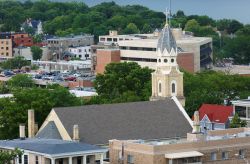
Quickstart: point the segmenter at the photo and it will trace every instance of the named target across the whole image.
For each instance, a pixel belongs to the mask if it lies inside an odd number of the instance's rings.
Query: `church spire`
[[[158,41],[157,48],[158,51],[163,54],[166,49],[169,55],[170,54],[172,50],[173,49],[176,53],[178,52],[176,52],[177,48],[176,42],[171,30],[170,21],[170,10],[166,9],[166,23],[161,33],[160,37]]]

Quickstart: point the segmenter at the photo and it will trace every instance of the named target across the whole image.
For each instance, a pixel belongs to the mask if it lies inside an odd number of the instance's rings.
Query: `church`
[[[75,107],[53,108],[35,136],[38,138],[70,140],[76,140],[80,142],[97,145],[107,145],[111,139],[128,140],[136,140],[140,139],[145,140],[160,140],[172,138],[180,138],[185,137],[187,133],[192,131],[192,121],[187,114],[183,107],[185,103],[185,100],[183,92],[183,73],[180,71],[176,60],[177,56],[177,49],[176,42],[172,34],[171,28],[167,22],[163,29],[160,37],[158,41],[157,52],[157,67],[156,71],[152,73],[152,95],[149,99],[151,101],[97,105],[92,105]]]

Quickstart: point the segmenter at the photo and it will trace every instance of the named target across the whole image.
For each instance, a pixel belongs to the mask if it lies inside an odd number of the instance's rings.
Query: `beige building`
[[[13,57],[12,48],[12,40],[10,39],[0,39],[0,58],[4,59],[8,58],[12,58]]]
[[[138,164],[202,164],[240,164],[249,163],[250,157],[250,129],[248,128],[229,129],[225,130],[209,131],[206,134],[200,133],[199,121],[194,121],[193,128],[193,132],[187,134],[187,137],[183,138],[173,138],[158,140],[147,141],[143,140],[110,140],[109,146],[110,150],[110,164],[121,164],[125,163]]]
[[[159,36],[160,32],[156,32],[152,34],[144,34],[122,35],[118,35],[117,32],[110,32],[110,35],[104,36],[99,36],[99,43],[106,45],[118,45],[120,49],[121,55],[121,61],[132,61],[136,62],[143,67],[147,66],[152,69],[156,68],[157,51],[156,49]],[[211,68],[213,55],[212,50],[212,38],[208,37],[195,37],[186,32],[179,29],[172,29],[172,32],[175,38],[178,49],[178,53],[194,53],[194,72],[198,72],[203,69],[207,69]]]

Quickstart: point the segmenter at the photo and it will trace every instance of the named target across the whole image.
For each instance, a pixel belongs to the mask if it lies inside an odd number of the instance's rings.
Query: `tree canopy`
[[[23,153],[22,151],[16,148],[15,150],[7,151],[1,151],[0,154],[0,164],[11,164],[11,161],[15,160],[17,157],[22,155]]]
[[[106,71],[102,74],[97,75],[95,82],[95,87],[99,96],[104,100],[101,101],[112,102],[120,102],[139,101],[143,101],[148,100],[151,95],[151,72],[153,71],[148,68],[141,68],[138,64],[133,62],[128,62],[130,63],[112,63],[108,65],[107,64]]]
[[[34,60],[40,60],[42,57],[43,50],[38,46],[33,46],[31,47],[31,51],[33,59]]]
[[[83,102],[78,98],[73,95],[65,88],[56,85],[53,89],[47,88],[48,89],[38,88],[35,87],[31,88],[17,89],[13,91],[13,98],[6,98],[0,99],[0,139],[9,139],[18,138],[19,123],[27,123],[27,113],[28,109],[34,109],[36,114],[36,120],[41,127],[41,125],[53,107],[62,107],[82,105]]]

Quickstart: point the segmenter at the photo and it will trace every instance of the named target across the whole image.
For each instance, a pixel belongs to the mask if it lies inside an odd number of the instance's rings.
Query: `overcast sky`
[[[172,0],[172,9],[174,12],[178,10],[183,10],[187,15],[194,14],[203,15],[207,15],[211,17],[216,19],[223,18],[229,18],[236,19],[244,23],[249,23],[250,25],[250,0]],[[161,11],[165,11],[165,8],[169,6],[169,0],[112,0],[119,4],[123,5],[132,4],[138,4],[146,6],[154,10]],[[112,1],[110,0],[83,0],[83,3],[84,2],[90,6],[92,6],[100,3],[106,1]]]

